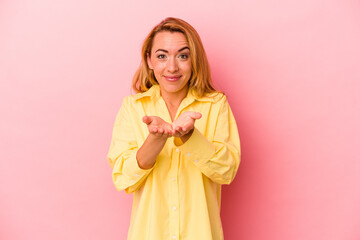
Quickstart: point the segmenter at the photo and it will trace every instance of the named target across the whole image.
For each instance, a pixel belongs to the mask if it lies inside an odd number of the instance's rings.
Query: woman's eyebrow
[[[155,52],[155,53],[159,51],[164,51],[162,52],[168,53],[168,51],[163,49],[157,49]],[[189,47],[184,47],[179,50],[177,51],[180,52],[186,49],[190,50]]]
[[[189,47],[184,47],[179,50],[177,51],[180,52],[186,49],[190,50]]]

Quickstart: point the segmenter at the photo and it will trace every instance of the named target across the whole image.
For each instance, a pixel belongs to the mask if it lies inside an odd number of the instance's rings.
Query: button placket
[[[173,239],[177,239],[179,234],[180,223],[179,202],[179,187],[177,179],[178,179],[179,163],[181,155],[181,151],[177,148],[173,148],[172,151],[173,151],[171,155],[171,165],[169,173],[169,192],[170,198],[168,203],[169,209],[170,225],[169,223],[170,229],[170,231],[172,235]]]

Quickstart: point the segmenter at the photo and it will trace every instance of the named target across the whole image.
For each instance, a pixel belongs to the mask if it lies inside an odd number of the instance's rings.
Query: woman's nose
[[[178,64],[175,58],[170,58],[168,62],[168,66],[167,67],[169,72],[174,72],[178,71]]]

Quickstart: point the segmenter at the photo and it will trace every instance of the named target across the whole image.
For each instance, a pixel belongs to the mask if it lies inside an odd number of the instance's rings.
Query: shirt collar
[[[218,94],[219,93],[208,93],[201,97],[196,96],[195,91],[192,89],[191,88],[188,92],[188,93],[184,100],[191,102],[195,101],[208,102],[215,102],[217,98]],[[153,85],[150,89],[145,92],[139,93],[134,95],[135,100],[139,100],[148,97],[152,98],[152,100],[157,100],[161,97],[159,85]]]
[[[153,100],[157,99],[161,97],[160,93],[160,89],[159,85],[153,85],[152,87],[145,92],[139,93],[138,93],[133,96],[135,100],[137,100],[148,97],[152,98]]]

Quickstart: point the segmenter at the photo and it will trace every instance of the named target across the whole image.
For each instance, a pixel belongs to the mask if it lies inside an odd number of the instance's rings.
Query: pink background
[[[360,114],[360,2],[355,0],[251,1],[163,1],[155,0],[145,4],[141,1],[48,0],[1,0],[0,5],[0,75],[1,143],[0,160],[0,240],[32,240],[125,239],[130,220],[131,196],[115,190],[111,180],[111,170],[106,160],[114,120],[123,97],[130,93],[130,82],[140,60],[140,48],[143,40],[152,27],[167,16],[179,17],[191,23],[201,35],[211,64],[215,85],[227,94],[238,124],[242,147],[242,160],[237,177],[231,185],[223,187],[222,212],[225,239],[230,240],[356,240],[360,239],[360,160],[359,156]]]

